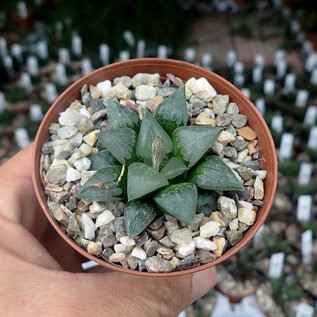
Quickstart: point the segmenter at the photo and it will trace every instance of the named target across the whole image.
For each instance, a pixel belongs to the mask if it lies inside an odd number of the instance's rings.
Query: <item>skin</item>
[[[216,281],[216,274],[214,269],[208,269],[192,275],[169,278],[153,278],[135,277],[129,274],[122,274],[111,272],[99,267],[92,269],[88,273],[82,271],[80,264],[86,260],[67,245],[52,228],[38,205],[31,178],[33,145],[31,145],[0,167],[0,309],[0,316],[78,316],[136,316],[140,317],[175,316],[187,306],[200,297],[213,287]]]

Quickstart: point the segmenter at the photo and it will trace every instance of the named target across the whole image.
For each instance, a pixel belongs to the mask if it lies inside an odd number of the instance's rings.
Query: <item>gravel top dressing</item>
[[[65,111],[59,114],[58,122],[50,124],[50,139],[42,145],[40,172],[50,212],[67,235],[89,253],[117,265],[134,270],[162,273],[190,269],[215,260],[242,239],[245,231],[254,224],[258,211],[263,205],[265,172],[261,167],[256,132],[248,126],[248,118],[240,112],[238,105],[230,101],[229,95],[219,95],[205,78],[191,78],[185,83],[179,78],[167,73],[167,80],[162,82],[159,74],[138,73],[132,78],[126,76],[101,82],[94,86],[84,86],[81,90],[81,100],[74,100]]]

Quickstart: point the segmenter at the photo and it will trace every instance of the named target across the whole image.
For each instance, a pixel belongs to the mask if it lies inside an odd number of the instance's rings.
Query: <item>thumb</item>
[[[81,284],[87,288],[85,293],[92,295],[98,289],[103,291],[97,295],[101,299],[102,311],[109,317],[115,316],[162,317],[172,317],[176,316],[189,305],[209,291],[216,284],[216,272],[215,268],[211,268],[190,275],[186,275],[175,277],[143,277],[117,273],[99,273],[79,274],[81,278],[86,282]],[[111,301],[112,305],[107,307],[105,312],[104,303]]]

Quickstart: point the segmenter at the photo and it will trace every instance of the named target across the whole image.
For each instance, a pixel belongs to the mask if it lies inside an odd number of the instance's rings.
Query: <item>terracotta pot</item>
[[[231,257],[250,241],[266,219],[273,201],[277,182],[277,161],[274,143],[269,130],[263,118],[254,105],[237,88],[227,81],[214,73],[198,66],[180,61],[166,59],[146,58],[120,62],[106,66],[95,71],[80,79],[73,84],[62,94],[58,98],[51,107],[45,116],[38,131],[35,142],[35,150],[33,160],[33,181],[37,197],[41,207],[49,221],[63,239],[76,250],[88,259],[96,262],[106,268],[116,271],[130,273],[136,275],[157,277],[168,276],[174,276],[188,274],[206,269],[221,263]],[[155,273],[141,272],[128,269],[107,262],[99,258],[89,254],[65,234],[49,212],[46,201],[46,196],[43,189],[40,178],[39,168],[41,152],[41,145],[48,140],[49,136],[48,129],[51,123],[56,122],[59,114],[67,108],[73,100],[80,99],[80,89],[85,84],[90,85],[94,85],[101,81],[107,79],[111,80],[120,76],[126,75],[131,77],[140,72],[151,73],[159,73],[164,80],[167,73],[171,73],[181,78],[185,81],[192,77],[198,78],[205,77],[220,94],[229,94],[230,100],[238,104],[242,113],[247,115],[250,127],[254,129],[258,136],[258,143],[260,151],[262,166],[268,172],[265,181],[265,189],[264,206],[259,210],[256,222],[244,235],[242,240],[238,244],[231,248],[215,261],[189,270],[166,273]]]

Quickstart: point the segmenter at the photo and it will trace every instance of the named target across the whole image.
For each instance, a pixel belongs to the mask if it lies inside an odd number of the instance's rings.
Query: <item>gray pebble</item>
[[[261,169],[261,165],[259,161],[260,160],[252,160],[254,161],[247,162],[245,165],[253,170],[259,170]]]
[[[227,107],[226,112],[227,113],[231,115],[235,115],[239,113],[239,108],[236,103],[232,102],[230,102]]]
[[[68,218],[64,212],[63,211],[59,204],[58,204],[54,202],[48,202],[48,206],[50,211],[55,219],[63,225],[66,226],[68,225]]]
[[[145,260],[138,260],[138,267],[139,271],[145,271],[146,269]]]
[[[237,151],[241,151],[247,148],[248,144],[249,143],[245,141],[243,137],[238,136],[235,141],[231,143],[232,147],[233,145]]]
[[[61,203],[65,202],[69,199],[70,195],[68,191],[57,192],[51,191],[45,191],[45,194],[49,196],[53,201],[53,202],[57,203]]]
[[[159,241],[162,245],[168,248],[173,248],[175,245],[168,236],[163,237],[160,241],[159,239]]]
[[[200,262],[195,256],[191,255],[186,257],[179,262],[177,266],[178,270],[185,270],[200,266]]]
[[[136,247],[141,247],[148,241],[149,237],[148,233],[145,230],[141,236],[140,236],[136,242]]]
[[[120,83],[121,83],[128,88],[132,86],[132,79],[128,76],[123,76],[115,78],[113,83],[115,84],[113,85],[116,85]]]
[[[130,268],[130,269],[135,270],[137,268],[139,260],[138,258],[134,257],[130,254],[127,259],[128,264]]]
[[[237,244],[242,238],[243,237],[243,233],[241,231],[235,230],[227,230],[226,232],[226,236],[227,240],[231,246],[233,246]]]
[[[219,114],[216,119],[216,125],[222,127],[228,126],[231,122],[232,120],[232,116],[226,113],[221,113],[223,114]]]
[[[46,177],[49,183],[54,184],[64,184],[66,181],[66,177],[67,167],[64,165],[59,165],[55,166],[51,166],[48,171],[46,175]]]
[[[264,205],[263,201],[259,200],[252,200],[251,202],[254,206],[261,207]]]
[[[76,128],[81,132],[84,134],[86,134],[90,132],[94,129],[94,126],[92,121],[86,117],[82,117],[78,119],[76,123]]]
[[[113,248],[105,248],[102,253],[102,258],[107,261],[109,261],[110,256],[115,253],[114,252],[112,249]]]
[[[158,240],[162,239],[164,235],[165,231],[165,226],[163,226],[156,230],[148,229],[147,230],[147,231],[153,239]]]
[[[230,125],[225,128],[224,131],[226,131],[230,133],[234,136],[238,135],[237,134],[237,132],[235,128],[230,124]]]
[[[67,206],[71,211],[72,211],[76,209],[77,201],[75,197],[74,196],[70,196]]]
[[[89,86],[85,85],[81,88],[81,95],[82,101],[85,106],[89,107],[90,102],[91,98],[90,93],[88,91],[88,87]]]
[[[106,108],[104,104],[102,99],[98,98],[99,99],[92,99],[90,103],[91,108],[93,113],[95,114],[97,112],[101,110],[104,110]]]
[[[242,166],[238,168],[237,171],[244,181],[247,181],[251,179],[252,177],[252,171],[251,169],[244,166]]]
[[[235,158],[236,160],[238,153],[237,155],[237,151],[234,147],[230,146],[225,146],[223,150],[224,155],[229,158],[234,160]]]
[[[198,251],[197,249],[196,256],[197,258],[200,262],[202,264],[208,263],[213,261],[217,259],[217,256],[210,252],[206,250],[200,249]]]
[[[163,88],[159,88],[158,93],[158,95],[160,95],[164,97],[168,97],[173,94],[176,90],[175,88],[171,87],[161,87]]]
[[[44,144],[43,142],[42,148],[41,150],[44,155],[52,154],[53,152],[53,142],[45,142]]]
[[[70,156],[73,152],[73,147],[70,141],[68,140],[55,140],[53,143],[54,157],[60,159],[65,159]]]
[[[213,110],[215,114],[221,114],[225,112],[229,102],[229,96],[227,95],[223,95],[217,94],[212,100],[213,106]]]
[[[56,134],[58,130],[59,128],[60,130],[61,125],[58,123],[52,123],[49,128],[50,135],[51,134]]]
[[[116,201],[114,205],[114,209],[113,212],[114,216],[118,217],[122,216],[124,212],[125,204],[121,201]]]
[[[196,108],[202,108],[206,107],[206,103],[202,100],[196,96],[194,95],[190,98],[189,103],[193,105],[191,106],[195,109]]]
[[[150,257],[145,260],[145,265],[148,272],[165,273],[173,271],[173,268],[171,264],[168,260],[163,259],[160,255],[155,255],[157,256]]]
[[[249,227],[250,226],[246,224],[239,221],[239,226],[238,224],[239,231],[243,232],[247,230]]]
[[[77,132],[78,131],[76,127],[72,126],[62,126],[57,132],[57,136],[61,139],[68,139],[74,136]]]
[[[159,229],[164,223],[165,222],[165,218],[166,217],[162,216],[152,222],[149,227],[150,229],[155,230]]]
[[[109,230],[107,235],[103,237],[101,241],[104,248],[111,247],[115,245],[116,243],[117,245],[117,240],[114,234],[110,231]]]
[[[70,216],[69,219],[67,230],[67,233],[71,238],[75,239],[80,233],[80,228],[78,223],[77,218],[75,214],[74,214]]]
[[[232,123],[232,125],[236,128],[240,128],[244,127],[247,123],[247,116],[246,116],[242,114],[238,114],[234,116],[231,123]]]
[[[147,240],[145,244],[144,245],[145,251],[148,257],[150,257],[154,255],[159,245],[157,241],[154,240],[152,241]]]
[[[126,230],[125,227],[124,217],[119,217],[114,220],[114,224],[116,233],[116,237],[118,241],[119,241],[121,237],[126,236],[127,236]]]

